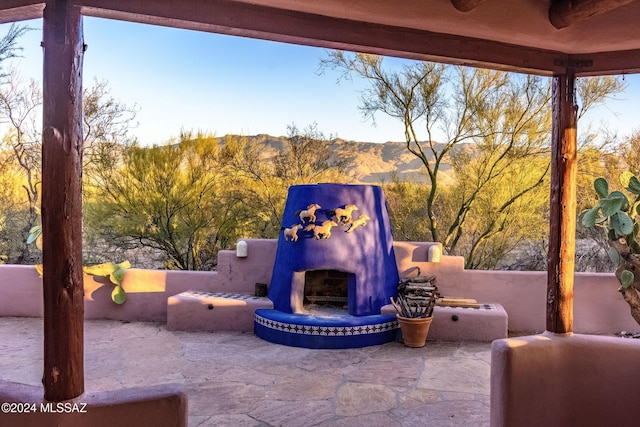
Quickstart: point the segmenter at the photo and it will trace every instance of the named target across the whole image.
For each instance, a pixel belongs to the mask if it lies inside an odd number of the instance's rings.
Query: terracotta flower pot
[[[433,317],[419,318],[408,318],[397,315],[398,322],[401,329],[403,341],[405,346],[418,348],[425,346],[428,333]]]

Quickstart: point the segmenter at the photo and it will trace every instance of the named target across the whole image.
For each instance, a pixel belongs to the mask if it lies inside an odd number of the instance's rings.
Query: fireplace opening
[[[348,312],[348,291],[350,276],[354,278],[353,274],[335,270],[313,270],[305,272],[304,287],[304,294],[303,303],[305,311],[310,312],[320,311],[321,312]]]

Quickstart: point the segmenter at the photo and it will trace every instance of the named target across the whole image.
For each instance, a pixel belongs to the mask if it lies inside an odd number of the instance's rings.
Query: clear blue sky
[[[95,79],[107,80],[113,97],[126,104],[139,106],[138,127],[132,131],[142,144],[164,143],[178,135],[181,129],[208,132],[221,136],[229,133],[247,135],[263,133],[277,136],[286,134],[287,125],[294,122],[301,129],[314,122],[326,136],[337,136],[343,139],[374,142],[403,141],[403,124],[380,115],[376,116],[377,126],[363,119],[358,107],[363,82],[355,80],[336,83],[337,74],[330,72],[318,76],[319,61],[327,52],[322,49],[235,37],[92,18],[84,20],[85,43],[89,46],[84,58],[84,84],[89,87]],[[580,124],[591,122],[595,127],[604,121],[611,130],[624,136],[640,125],[640,76],[626,76],[628,89],[620,98],[595,111]],[[41,20],[24,22],[34,29],[20,39],[23,57],[15,61],[23,77],[41,79],[42,62],[41,41]],[[0,25],[0,35],[5,34],[9,25]]]

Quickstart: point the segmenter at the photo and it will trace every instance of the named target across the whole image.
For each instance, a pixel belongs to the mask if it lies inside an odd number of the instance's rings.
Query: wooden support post
[[[551,163],[550,234],[549,238],[546,329],[551,332],[560,333],[573,333],[573,293],[575,250],[576,204],[577,138],[577,106],[575,102],[575,74],[571,70],[565,74],[553,78],[553,93],[552,97],[553,121]]]
[[[42,206],[43,250],[44,341],[44,399],[50,401],[61,401],[74,398],[84,393],[84,360],[83,347],[84,297],[82,263],[82,69],[84,47],[80,7],[68,5],[67,0],[49,0],[44,10],[43,25],[44,67],[43,80]]]

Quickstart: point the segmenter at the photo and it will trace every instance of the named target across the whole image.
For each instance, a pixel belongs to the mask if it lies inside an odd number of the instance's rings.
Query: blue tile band
[[[333,349],[356,348],[382,344],[396,340],[399,331],[396,316],[392,314],[361,316],[339,315],[323,317],[300,314],[285,313],[278,310],[258,309],[255,314],[254,327],[254,333],[261,338],[274,343],[297,347],[321,349]]]

